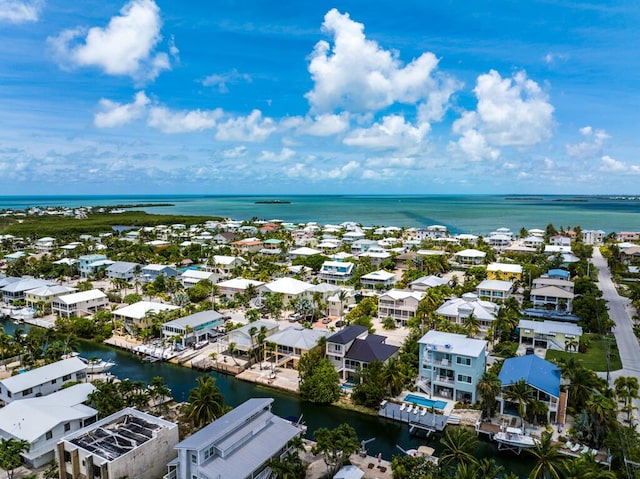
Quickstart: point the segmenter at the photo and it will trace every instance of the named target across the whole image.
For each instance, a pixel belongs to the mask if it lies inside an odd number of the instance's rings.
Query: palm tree
[[[237,345],[235,342],[230,342],[228,346],[228,352],[231,357],[236,365],[237,366],[238,366],[238,362],[234,355],[234,354],[238,352]]]
[[[579,342],[577,338],[567,338],[565,342],[565,351],[569,352],[572,351],[576,352],[578,350]]]
[[[440,442],[443,446],[444,450],[440,457],[440,463],[446,465],[454,463],[456,464],[463,463],[476,463],[475,454],[478,443],[477,437],[469,430],[462,428],[449,428]]]
[[[30,451],[30,444],[25,440],[20,440],[11,438],[7,439],[3,438],[0,441],[0,467],[6,471],[8,479],[12,479],[14,474],[14,469],[20,466],[22,459],[21,454]]]
[[[543,433],[540,441],[536,443],[535,447],[531,449],[526,450],[536,458],[536,464],[530,474],[529,479],[560,479],[559,468],[560,464],[559,451],[559,446],[553,442],[551,434]]]
[[[343,311],[344,303],[347,299],[348,299],[349,295],[347,290],[343,289],[341,289],[338,293],[337,297],[340,303],[340,319],[343,319],[344,315],[344,309]]]
[[[197,379],[197,386],[190,391],[186,408],[186,418],[198,429],[210,423],[222,415],[225,411],[224,397],[215,384],[215,379],[211,376],[202,376]]]
[[[515,383],[513,383],[506,388],[504,392],[504,398],[509,401],[518,403],[518,413],[522,422],[522,426],[524,426],[526,407],[533,399],[533,389],[528,385],[524,379],[521,379]]]
[[[396,396],[401,393],[405,383],[406,377],[402,367],[402,364],[398,358],[393,357],[388,360],[382,371],[382,377],[384,384],[386,384],[389,392],[392,396]]]
[[[639,385],[637,377],[633,376],[624,377],[623,375],[615,379],[615,391],[618,398],[623,399],[625,403],[625,409],[628,415],[628,421],[631,422],[631,413],[633,409],[632,400],[638,398]]]
[[[496,398],[500,393],[501,389],[501,382],[497,375],[489,372],[485,372],[477,383],[477,389],[483,399],[486,409],[486,416],[487,418],[491,417],[491,412],[495,404]]]
[[[481,323],[477,317],[472,311],[463,321],[463,326],[466,332],[469,337],[473,338],[479,333],[480,329]]]

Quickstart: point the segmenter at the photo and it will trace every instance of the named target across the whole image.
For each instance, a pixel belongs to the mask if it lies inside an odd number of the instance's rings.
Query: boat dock
[[[434,432],[439,432],[443,431],[447,424],[449,416],[429,411],[426,407],[412,406],[405,403],[399,404],[387,401],[383,401],[379,407],[378,416],[409,424],[409,433],[414,434],[419,431],[423,431],[428,435]]]

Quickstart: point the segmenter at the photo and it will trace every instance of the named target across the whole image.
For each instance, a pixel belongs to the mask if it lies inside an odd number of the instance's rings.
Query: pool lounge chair
[[[409,415],[411,413],[413,409],[413,405],[409,405],[406,411]]]
[[[583,455],[589,453],[590,449],[591,448],[587,445],[585,445],[582,450],[581,453]]]
[[[565,444],[565,448],[571,450],[574,446],[572,442],[571,441],[567,441]]]
[[[598,449],[591,449],[590,453],[595,456],[599,453]]]
[[[406,403],[402,403],[401,408],[400,406],[400,411],[404,411],[407,405]]]
[[[426,407],[423,407],[421,412],[421,416],[424,416],[427,412],[427,411]]]
[[[572,452],[577,452],[580,448],[584,447],[581,444],[577,443],[576,443],[571,449]]]

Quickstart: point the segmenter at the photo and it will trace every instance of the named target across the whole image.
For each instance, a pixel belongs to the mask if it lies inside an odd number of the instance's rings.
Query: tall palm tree
[[[486,409],[486,417],[491,417],[491,412],[495,404],[496,398],[500,393],[501,389],[501,382],[496,374],[489,372],[485,372],[477,383],[477,389],[483,399]]]
[[[396,396],[401,393],[405,383],[406,376],[402,367],[402,363],[395,357],[388,360],[382,371],[382,377],[384,384],[386,384],[389,392],[392,396]]]
[[[633,409],[632,400],[638,398],[639,387],[638,378],[634,376],[629,376],[627,377],[621,376],[615,379],[615,391],[618,398],[623,399],[625,403],[625,409],[627,412],[629,423],[631,420],[631,413]]]
[[[478,443],[477,437],[469,430],[462,428],[449,428],[443,437],[440,441],[444,448],[443,452],[440,457],[440,463],[444,465],[464,463],[476,463],[475,454]]]
[[[522,427],[524,424],[527,404],[533,400],[533,389],[528,385],[524,379],[520,379],[519,381],[508,386],[504,392],[504,398],[509,401],[518,403],[518,413],[522,422]]]
[[[211,376],[202,376],[197,379],[197,386],[190,391],[186,408],[186,417],[196,428],[200,428],[210,423],[222,415],[225,411],[225,403],[223,395],[215,384],[215,379]]]
[[[540,441],[536,443],[535,447],[527,450],[536,459],[536,464],[530,474],[529,479],[560,479],[560,467],[559,446],[553,442],[551,434],[544,433]]]
[[[12,479],[14,474],[14,469],[18,468],[22,461],[21,454],[30,451],[30,444],[25,440],[20,440],[11,438],[7,439],[3,438],[0,441],[0,467],[6,471],[8,479]]]
[[[463,326],[466,332],[469,337],[473,338],[479,333],[480,329],[481,323],[477,317],[472,311],[463,321]]]

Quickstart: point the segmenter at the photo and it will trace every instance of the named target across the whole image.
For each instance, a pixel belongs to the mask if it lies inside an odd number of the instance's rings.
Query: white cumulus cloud
[[[382,118],[382,122],[377,122],[367,128],[358,128],[349,133],[344,139],[344,143],[350,146],[357,146],[374,149],[389,149],[410,147],[420,144],[429,130],[429,124],[425,123],[415,126],[405,120],[404,116],[398,115],[389,115]]]
[[[601,165],[599,170],[604,172],[617,173],[626,171],[627,167],[624,162],[615,159],[607,155],[606,155],[601,158]]]
[[[579,131],[583,138],[583,141],[575,144],[569,144],[565,145],[565,150],[568,155],[573,158],[584,159],[597,157],[602,154],[602,150],[605,142],[610,136],[604,130],[598,129],[594,129],[590,126],[587,126],[580,129]]]
[[[376,42],[366,38],[363,24],[351,20],[348,14],[341,14],[337,9],[332,9],[325,16],[322,27],[325,32],[332,37],[333,45],[324,40],[317,42],[310,57],[309,70],[315,85],[306,95],[314,112],[331,112],[339,108],[351,111],[375,111],[383,109],[397,102],[411,104],[428,101],[437,101],[441,105],[429,108],[435,111],[443,108],[442,104],[446,104],[450,94],[433,94],[441,90],[441,82],[435,73],[439,61],[433,53],[427,52],[405,65],[397,58],[397,54],[383,48]],[[455,84],[448,82],[445,90],[449,90]]]
[[[241,145],[236,147],[224,150],[220,153],[223,158],[230,159],[235,159],[245,157],[248,151],[246,146]]]
[[[162,38],[160,32],[162,24],[159,8],[153,0],[132,0],[120,10],[120,15],[112,17],[106,27],[92,27],[87,31],[83,28],[65,30],[55,37],[50,37],[49,41],[62,65],[73,67],[98,67],[108,74],[130,76],[136,79],[154,79],[161,71],[170,69],[170,62],[168,54],[164,52],[155,53],[155,48]],[[178,52],[173,43],[170,47],[172,51]]]
[[[211,110],[198,110],[172,111],[163,106],[155,106],[150,109],[148,119],[148,125],[158,129],[166,133],[181,133],[206,130],[212,128],[216,125],[216,121],[221,117],[223,113],[221,109]]]
[[[521,147],[534,145],[548,138],[551,134],[554,107],[549,103],[547,95],[535,81],[528,79],[524,71],[517,72],[512,78],[502,78],[497,71],[491,69],[490,73],[479,75],[474,91],[477,99],[477,110],[465,112],[453,125],[453,132],[462,136],[454,146],[474,159],[491,158],[495,159],[499,154],[499,147],[510,146]]]
[[[142,90],[135,95],[134,102],[123,104],[104,98],[99,101],[99,105],[102,110],[94,115],[94,126],[101,128],[112,128],[124,125],[136,119],[143,117],[146,112],[146,106],[151,102]]]
[[[349,128],[350,122],[349,115],[346,111],[339,114],[322,114],[310,117],[306,117],[298,127],[299,132],[308,135],[322,137],[331,136],[345,132]]]
[[[260,155],[257,161],[270,162],[285,162],[289,160],[295,156],[295,151],[289,148],[285,147],[279,152],[274,152],[266,150],[263,150]]]
[[[285,170],[285,174],[289,177],[306,179],[314,181],[331,180],[338,180],[345,179],[352,176],[360,168],[360,164],[355,161],[350,161],[343,165],[325,169],[312,167],[303,163],[297,163],[291,167]]]
[[[17,24],[38,21],[42,3],[41,1],[0,0],[0,22],[5,22]]]
[[[260,142],[266,140],[270,135],[276,131],[276,125],[272,118],[263,118],[261,111],[256,109],[246,116],[241,116],[228,119],[224,123],[219,123],[216,133],[215,138],[222,141],[231,141]]]

